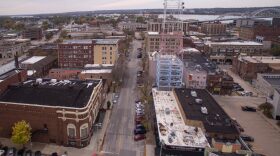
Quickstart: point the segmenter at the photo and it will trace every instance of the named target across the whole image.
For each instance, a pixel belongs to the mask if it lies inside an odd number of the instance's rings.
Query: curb
[[[276,130],[280,133],[280,129],[277,125],[273,123],[264,115],[263,114],[262,112],[258,111],[256,112],[267,122]]]

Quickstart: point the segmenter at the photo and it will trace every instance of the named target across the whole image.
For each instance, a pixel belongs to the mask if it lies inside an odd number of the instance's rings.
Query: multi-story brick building
[[[227,95],[225,94],[229,95],[232,93],[233,81],[232,77],[230,77],[227,73],[220,71],[216,64],[210,61],[199,52],[187,52],[181,57],[184,61],[185,67],[185,79],[186,87],[200,89],[205,89],[205,88],[210,92],[214,94]]]
[[[245,53],[246,54],[251,56],[252,55],[262,55],[263,49],[263,44],[255,42],[249,41],[239,42],[241,41],[234,41],[230,42],[206,42],[205,44],[204,51],[209,57],[212,61],[219,63],[231,63],[234,56]]]
[[[148,32],[146,35],[145,41],[146,43],[146,50],[147,52],[151,52],[160,51],[160,44],[162,39],[160,34],[157,32]],[[183,38],[179,38],[175,35],[170,34],[166,34],[167,37],[163,37],[168,41],[164,41],[162,42],[166,43],[165,48],[170,54],[176,52],[180,51],[181,49],[180,45],[184,44],[180,42],[184,41],[181,39]]]
[[[11,132],[11,127],[17,122],[23,120],[27,121],[30,125],[32,129],[32,142],[55,143],[59,145],[78,147],[84,147],[88,145],[91,139],[93,131],[93,125],[95,122],[104,98],[102,82],[101,80],[80,81],[71,81],[67,80],[63,81],[37,79],[35,80],[28,80],[21,84],[16,84],[9,87],[0,97],[0,124],[3,125],[0,132],[0,136],[10,138]]]
[[[239,35],[240,38],[244,40],[255,40],[257,36],[260,36],[264,38],[264,40],[269,41],[274,40],[272,39],[278,38],[279,35],[280,37],[280,32],[279,25],[273,24],[272,26],[260,25],[259,25],[252,27],[241,27]]]
[[[95,40],[88,39],[84,40],[66,40],[61,44],[58,45],[58,57],[59,67],[64,68],[82,68],[87,64],[115,64],[118,58],[118,39],[97,39]]]
[[[48,56],[33,56],[25,60],[20,63],[20,67],[27,70],[28,76],[37,77],[42,77],[48,74],[50,69],[53,68],[57,68],[58,63],[57,61],[57,57],[55,56],[51,56],[52,55]]]
[[[151,32],[162,32],[162,21],[149,21],[148,24],[148,31]],[[181,30],[185,33],[187,32],[189,27],[189,23],[185,22],[183,22],[182,29],[184,30]],[[166,27],[168,24],[167,22]]]
[[[257,73],[280,73],[280,58],[269,56],[235,56],[233,60],[232,66],[232,70],[236,73],[242,78],[246,80],[250,81],[257,78]]]
[[[119,40],[117,39],[98,39],[94,44],[94,64],[115,64],[118,58],[118,44]]]
[[[43,36],[42,29],[40,28],[29,28],[25,29],[22,33],[22,37],[25,38],[32,40],[41,40]]]
[[[59,44],[58,45],[58,59],[59,67],[62,68],[81,68],[85,66],[87,64],[93,64],[94,60],[93,58],[94,52],[94,41],[90,39],[86,40],[65,40],[63,43]]]
[[[16,55],[18,55],[19,56],[28,51],[30,43],[30,40],[28,39],[7,39],[5,40],[0,40],[0,59],[12,58]]]
[[[226,34],[226,31],[227,25],[222,23],[203,23],[201,26],[201,32],[206,34],[209,35],[222,35]]]

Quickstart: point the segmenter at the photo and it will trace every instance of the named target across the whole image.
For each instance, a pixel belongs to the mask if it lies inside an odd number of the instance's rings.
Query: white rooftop
[[[159,35],[159,32],[148,32],[148,35]]]
[[[262,46],[263,44],[257,42],[249,41],[240,41],[224,42],[211,42],[209,41],[204,44],[211,46],[212,45],[228,45],[243,46]]]
[[[84,74],[88,73],[89,74],[96,74],[107,73],[111,73],[112,71],[112,69],[94,69],[92,70],[84,70],[80,73]]]
[[[22,64],[33,64],[45,58],[47,56],[34,56],[22,62]]]
[[[27,73],[28,76],[31,76],[36,73],[36,70],[28,70]]]
[[[158,91],[157,89],[153,89],[153,95],[156,114],[158,130],[159,132],[159,140],[165,144],[165,145],[181,147],[183,148],[186,147],[192,147],[201,148],[210,147],[210,146],[201,128],[186,125],[184,121],[177,102],[176,101],[175,97],[173,92],[169,91]]]
[[[99,68],[104,67],[112,67],[115,65],[113,64],[87,64],[86,63],[85,68],[89,68],[94,67],[94,68],[101,67]]]

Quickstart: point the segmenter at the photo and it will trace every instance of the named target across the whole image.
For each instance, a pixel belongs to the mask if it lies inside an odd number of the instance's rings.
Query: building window
[[[110,47],[110,51],[111,50],[114,48]]]
[[[68,137],[73,138],[77,137],[76,136],[76,126],[73,124],[68,124],[67,127],[67,133]]]
[[[81,139],[87,138],[88,136],[88,123],[83,124],[80,128],[80,133]]]

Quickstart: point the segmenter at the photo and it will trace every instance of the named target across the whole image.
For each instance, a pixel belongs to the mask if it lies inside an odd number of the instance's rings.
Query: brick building
[[[8,39],[4,40],[0,40],[0,59],[10,58],[14,58],[15,55],[21,56],[23,54],[28,51],[30,43],[30,40],[28,39]]]
[[[0,124],[6,126],[3,126],[0,132],[0,136],[10,138],[11,136],[11,128],[15,122],[23,120],[27,121],[31,125],[32,131],[32,142],[55,143],[59,145],[78,147],[84,147],[88,145],[92,136],[93,129],[93,125],[95,122],[101,105],[104,101],[103,89],[101,80],[79,81],[61,81],[51,80],[38,79],[34,80],[29,80],[21,84],[16,84],[9,87],[0,97]]]
[[[50,69],[52,68],[56,68],[58,64],[57,58],[58,57],[49,55],[50,56],[33,56],[25,60],[20,63],[20,67],[27,70],[28,76],[37,77],[42,77],[48,74]]]
[[[224,63],[232,63],[233,56],[235,56],[241,54],[246,54],[251,56],[262,55],[263,51],[263,44],[255,42],[249,41],[242,41],[222,42],[210,42],[210,41],[205,43],[204,51],[207,56],[209,56],[210,60],[214,61],[215,62],[223,64]]]
[[[201,28],[201,32],[206,34],[209,35],[222,35],[226,34],[226,31],[227,25],[222,23],[202,23]]]
[[[232,68],[233,72],[237,73],[240,77],[246,80],[250,81],[257,78],[257,73],[280,73],[280,59],[276,57],[266,56],[235,56],[233,60]]]
[[[257,36],[265,37],[264,38],[264,40],[269,41],[274,40],[272,39],[278,38],[279,35],[280,37],[280,32],[279,25],[265,26],[267,25],[256,25],[258,26],[250,27],[241,27],[239,35],[240,38],[244,40],[255,40]]]
[[[117,39],[86,39],[82,40],[66,40],[62,43],[58,45],[58,59],[59,67],[62,68],[82,68],[87,64],[115,64],[118,58],[118,48],[119,40]]]
[[[26,80],[27,78],[27,71],[22,69],[13,69],[0,75],[0,94],[2,94],[8,87],[8,86],[12,84],[21,82]]]
[[[60,68],[81,68],[85,66],[87,64],[93,64],[94,60],[93,58],[94,42],[93,40],[65,40],[63,43],[59,44],[58,45],[58,63]]]
[[[32,40],[41,40],[43,36],[42,29],[40,28],[29,28],[25,29],[22,33],[22,37],[25,38]]]

